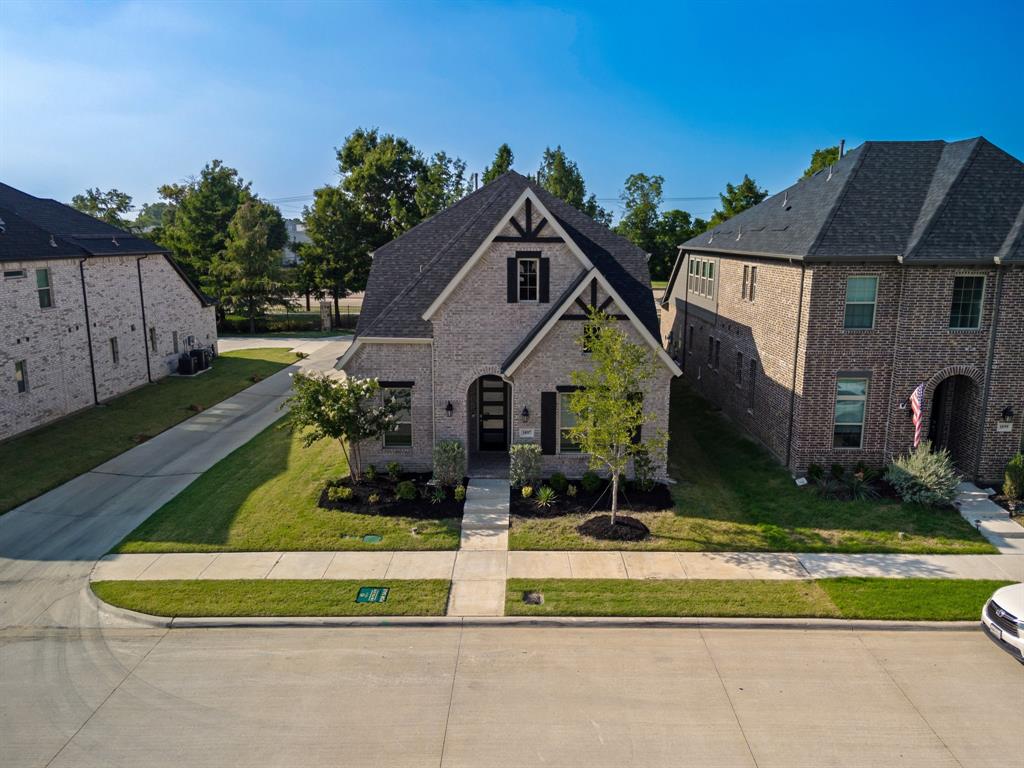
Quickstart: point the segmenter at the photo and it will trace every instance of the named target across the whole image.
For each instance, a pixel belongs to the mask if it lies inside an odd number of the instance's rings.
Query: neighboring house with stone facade
[[[661,324],[664,343],[691,383],[795,473],[805,472],[811,464],[880,467],[912,446],[914,431],[908,399],[918,385],[925,385],[923,436],[950,451],[962,473],[982,481],[1000,480],[1006,462],[1021,445],[1024,416],[1024,164],[982,138],[964,141],[868,142],[848,153],[836,165],[798,183],[682,245],[663,303]]]
[[[642,393],[650,422],[642,429],[667,433],[671,379],[681,372],[662,347],[645,252],[514,171],[509,172],[375,251],[355,339],[336,367],[353,376],[378,378],[385,396],[407,398],[410,404],[397,429],[363,447],[365,462],[381,466],[393,460],[414,471],[431,469],[433,446],[443,440],[459,440],[466,446],[472,474],[506,472],[509,445],[534,442],[542,448],[544,473],[559,471],[577,477],[587,469],[587,459],[565,435],[574,418],[567,406],[572,371],[589,366],[587,355],[576,342],[583,329],[588,308],[597,307],[617,318],[631,340],[652,350],[658,372]]]
[[[0,183],[0,435],[1,440],[111,398],[176,371],[178,356],[187,349],[216,346],[214,307],[187,279],[164,248],[52,200],[37,198]]]

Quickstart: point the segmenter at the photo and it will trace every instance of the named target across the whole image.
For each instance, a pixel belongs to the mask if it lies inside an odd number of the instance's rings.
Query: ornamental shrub
[[[565,492],[565,491],[569,484],[566,476],[560,472],[555,472],[550,478],[548,484],[553,490],[559,493]]]
[[[369,504],[376,505],[380,503],[381,498],[380,493],[374,492],[369,495],[367,499]]]
[[[540,481],[541,463],[541,449],[539,445],[533,444],[515,444],[510,447],[510,484],[514,487],[521,487],[525,485],[535,485]]]
[[[386,463],[386,470],[388,475],[391,480],[396,481],[401,473],[401,465],[396,461]]]
[[[824,468],[819,464],[813,463],[808,466],[807,473],[808,479],[815,483],[820,483],[824,477]]]
[[[944,449],[932,453],[930,441],[924,441],[910,453],[895,459],[888,467],[885,477],[905,502],[937,506],[950,505],[956,497],[957,487],[961,480],[954,467],[948,451]]]
[[[598,491],[604,483],[604,482],[595,472],[587,470],[583,475],[581,479],[580,484],[587,493],[594,493]]]
[[[633,468],[634,482],[639,490],[645,492],[651,491],[654,487],[655,483],[654,478],[655,466],[655,462],[648,449],[644,446],[640,446],[635,451],[633,457]]]
[[[436,483],[443,486],[454,486],[462,480],[466,472],[466,454],[462,443],[457,440],[447,440],[439,442],[434,448],[433,455],[433,478]]]
[[[378,473],[376,468],[374,464],[369,464],[364,472],[364,476],[367,480],[373,482],[376,478]]]
[[[1014,500],[1019,500],[1024,498],[1024,453],[1018,453],[1011,459],[1006,468],[1004,477],[1003,490],[1003,494],[1008,498]]]
[[[524,485],[521,489],[521,494],[524,499],[530,498],[533,494],[533,486],[529,485]]]
[[[566,492],[568,497],[572,498],[576,497],[578,490],[575,484],[570,483],[567,487]]]
[[[466,490],[465,486],[460,483],[454,488],[454,497],[457,502],[464,502],[466,498]]]
[[[351,500],[354,496],[354,492],[351,487],[343,486],[335,486],[328,488],[327,496],[329,500],[335,502]]]
[[[395,490],[396,496],[399,500],[408,501],[414,500],[416,497],[416,488],[412,481],[406,480],[398,483]]]
[[[557,495],[554,489],[548,486],[544,486],[539,489],[535,502],[538,508],[546,509],[552,506],[557,500]]]

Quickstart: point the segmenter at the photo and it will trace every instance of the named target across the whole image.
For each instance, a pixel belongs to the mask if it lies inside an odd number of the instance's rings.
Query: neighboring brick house
[[[179,354],[189,348],[216,347],[214,307],[190,282],[164,250],[151,242],[100,221],[53,200],[37,198],[0,183],[0,423],[0,440],[109,399],[175,371]]]
[[[579,476],[587,469],[587,459],[562,434],[572,417],[566,406],[572,371],[588,367],[588,357],[576,342],[582,331],[586,308],[596,306],[616,317],[633,341],[650,348],[657,361],[657,374],[642,394],[650,419],[644,430],[668,432],[670,380],[681,372],[659,343],[659,326],[644,252],[514,171],[509,172],[376,251],[353,345],[335,366],[354,376],[379,378],[386,397],[410,397],[411,406],[398,429],[363,447],[365,462],[379,465],[395,460],[410,469],[429,470],[434,444],[444,440],[462,440],[470,457],[471,473],[507,471],[507,451],[511,443],[537,443],[542,447],[544,471]]]
[[[881,466],[913,446],[914,429],[908,399],[918,385],[925,385],[923,436],[949,449],[962,473],[981,481],[1000,480],[1006,462],[1020,446],[1024,419],[1024,164],[982,138],[956,142],[867,142],[827,168],[682,245],[663,303],[661,324],[664,342],[696,388],[797,474],[812,465]]]

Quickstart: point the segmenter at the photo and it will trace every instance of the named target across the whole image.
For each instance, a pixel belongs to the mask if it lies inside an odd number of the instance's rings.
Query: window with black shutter
[[[551,455],[556,454],[557,434],[557,392],[541,392],[541,444],[542,454]]]

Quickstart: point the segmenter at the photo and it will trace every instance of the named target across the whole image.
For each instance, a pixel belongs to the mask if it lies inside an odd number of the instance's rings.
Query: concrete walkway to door
[[[509,482],[507,478],[483,479],[470,479],[463,515],[460,548],[456,555],[447,614],[451,616],[500,616],[504,614],[505,588],[507,569],[509,518]]]

